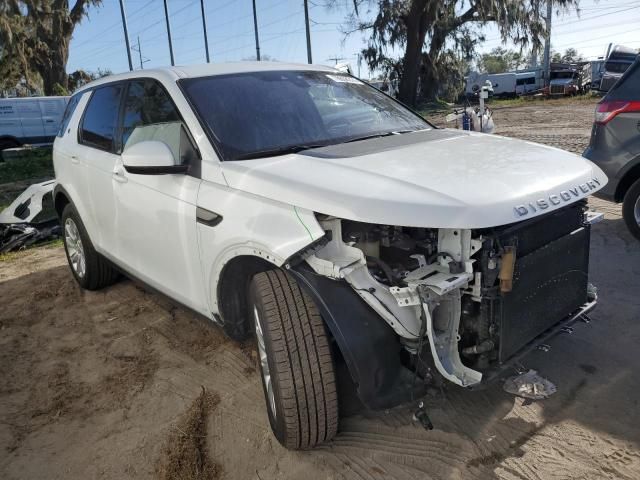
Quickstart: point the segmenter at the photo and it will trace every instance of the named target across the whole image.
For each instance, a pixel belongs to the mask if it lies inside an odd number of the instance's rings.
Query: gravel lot
[[[500,385],[476,393],[453,388],[432,393],[426,400],[435,429],[427,432],[412,422],[408,406],[375,413],[360,411],[342,419],[338,436],[332,443],[310,452],[288,452],[270,434],[253,345],[238,345],[187,312],[125,280],[101,292],[82,292],[72,279],[61,247],[42,247],[1,259],[0,273],[0,479],[177,478],[276,479],[512,479],[591,478],[640,479],[640,360],[636,353],[640,339],[640,247],[624,229],[618,206],[595,200],[591,205],[606,212],[606,220],[593,228],[590,279],[598,286],[601,301],[590,325],[578,324],[573,334],[554,338],[550,353],[534,352],[522,362],[556,383],[559,391],[547,401],[529,403],[502,392]],[[500,134],[541,142],[580,153],[587,143],[595,103],[559,101],[498,108],[494,116]]]

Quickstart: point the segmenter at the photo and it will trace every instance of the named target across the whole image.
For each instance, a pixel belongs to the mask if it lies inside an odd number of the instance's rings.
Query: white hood
[[[224,176],[231,187],[323,214],[369,223],[438,228],[482,228],[507,224],[549,212],[592,194],[606,184],[608,178],[596,165],[577,155],[558,149],[524,141],[491,135],[444,129],[437,129],[343,144],[272,158],[223,162]]]

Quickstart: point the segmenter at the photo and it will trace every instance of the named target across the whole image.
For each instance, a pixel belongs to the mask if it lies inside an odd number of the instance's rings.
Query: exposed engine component
[[[308,254],[305,260],[318,273],[347,281],[358,295],[364,300],[395,330],[410,357],[407,365],[426,379],[435,369],[445,379],[462,386],[471,386],[481,382],[484,373],[502,364],[570,312],[576,312],[590,301],[586,273],[589,227],[585,222],[584,205],[579,202],[544,217],[490,229],[438,229],[375,225],[327,217],[318,218],[329,240]]]

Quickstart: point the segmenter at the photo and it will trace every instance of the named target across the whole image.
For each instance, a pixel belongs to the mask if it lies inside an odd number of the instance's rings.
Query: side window
[[[137,143],[150,140],[161,141],[169,147],[177,164],[189,163],[196,156],[195,149],[187,134],[181,118],[173,102],[167,92],[157,81],[149,79],[130,81],[124,103],[124,107],[122,131],[122,146],[123,150]]]
[[[122,85],[110,85],[95,90],[86,108],[80,131],[81,143],[86,145],[104,150],[110,151],[114,151],[114,144],[116,127],[118,120],[119,106],[121,93],[123,88]]]
[[[71,118],[84,92],[73,95],[71,98],[70,98],[66,106],[61,122],[59,130],[57,136],[60,137],[64,136],[64,134],[67,128]]]

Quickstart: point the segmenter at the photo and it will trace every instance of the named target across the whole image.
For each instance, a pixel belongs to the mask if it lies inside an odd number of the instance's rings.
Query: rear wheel
[[[640,180],[637,180],[629,189],[625,195],[622,210],[624,220],[630,232],[640,241]]]
[[[81,287],[90,290],[96,290],[112,284],[118,279],[118,272],[108,263],[106,259],[96,252],[92,244],[76,210],[72,205],[68,204],[64,208],[61,219],[63,231],[63,240],[67,259],[73,275]]]
[[[254,323],[264,390],[270,424],[275,436],[282,445],[290,449],[308,449],[331,439],[337,433],[338,407],[334,366],[328,338],[323,320],[310,297],[303,292],[293,278],[281,270],[272,270],[254,275],[249,291],[249,304]]]

